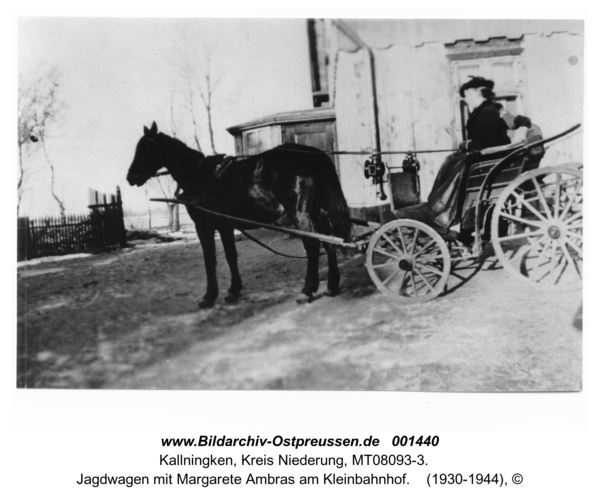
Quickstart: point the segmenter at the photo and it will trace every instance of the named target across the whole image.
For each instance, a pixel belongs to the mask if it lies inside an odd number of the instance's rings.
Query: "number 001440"
[[[417,437],[413,436],[394,436],[392,443],[393,446],[432,446],[434,447],[438,445],[439,441],[439,436],[421,436]]]

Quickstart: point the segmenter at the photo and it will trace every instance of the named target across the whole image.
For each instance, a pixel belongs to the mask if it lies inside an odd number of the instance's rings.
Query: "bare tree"
[[[59,74],[56,68],[51,68],[36,79],[26,82],[20,81],[19,90],[18,117],[19,174],[18,185],[18,200],[17,213],[19,213],[27,175],[26,160],[40,147],[51,170],[51,194],[57,203],[62,217],[66,213],[63,201],[57,195],[55,189],[55,170],[54,165],[49,156],[47,146],[47,140],[49,136],[49,129],[59,119],[63,107],[63,103],[57,94],[59,86]]]
[[[192,130],[194,142],[198,151],[202,152],[202,148],[200,142],[200,130],[198,121],[196,115],[195,93],[192,82],[188,79],[186,82],[188,87],[185,95],[186,99],[184,105],[190,115],[192,123]]]
[[[151,186],[159,191],[162,196],[166,199],[172,199],[175,195],[177,187],[173,179],[166,176],[161,176],[152,179]],[[179,208],[179,204],[167,202],[166,205],[168,210],[169,220],[169,231],[180,231]]]
[[[152,179],[150,183],[150,188],[166,199],[172,199],[176,194],[177,188],[177,184],[171,176],[158,176]],[[167,202],[166,205],[168,215],[169,231],[180,231],[179,204]],[[181,127],[175,111],[175,92],[172,90],[170,102],[170,135],[177,138]]]
[[[213,125],[212,121],[213,113],[213,100],[214,94],[218,87],[221,77],[219,76],[215,77],[213,73],[211,65],[212,57],[212,53],[207,50],[206,53],[206,64],[204,68],[202,76],[196,81],[196,87],[204,106],[206,113],[210,143],[213,155],[217,153],[215,149]]]
[[[215,71],[213,61],[213,49],[205,46],[200,46],[193,42],[186,31],[181,31],[179,41],[182,49],[176,63],[175,71],[176,75],[174,84],[179,90],[183,97],[183,105],[191,119],[193,138],[197,150],[203,152],[200,142],[201,130],[199,114],[202,109],[206,122],[206,126],[210,147],[212,154],[217,154],[214,137],[214,126],[213,122],[215,101],[215,95],[218,91],[222,76]]]
[[[148,183],[144,184],[144,189],[147,201],[148,215],[148,229],[151,230],[152,228],[152,212],[151,212],[149,196],[148,191]]]

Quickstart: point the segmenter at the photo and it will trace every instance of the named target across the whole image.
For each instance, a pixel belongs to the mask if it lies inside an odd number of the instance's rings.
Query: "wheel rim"
[[[565,167],[555,167],[532,171],[518,178],[505,189],[499,198],[494,211],[492,226],[492,240],[496,255],[505,269],[520,278],[543,288],[561,290],[570,290],[581,286],[583,266],[583,177],[581,171]]]
[[[398,220],[386,224],[375,233],[371,239],[367,252],[367,267],[372,280],[380,291],[386,295],[404,302],[422,302],[432,299],[442,292],[448,279],[450,268],[450,256],[444,240],[431,228],[417,221],[405,220]]]

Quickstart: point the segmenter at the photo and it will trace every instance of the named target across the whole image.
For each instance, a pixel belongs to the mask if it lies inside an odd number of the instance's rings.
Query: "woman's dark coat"
[[[501,117],[493,101],[486,100],[470,114],[466,126],[469,143],[468,148],[471,152],[487,148],[510,144],[510,139],[508,135],[508,127],[505,121]]]
[[[427,201],[423,204],[404,208],[395,212],[399,218],[408,218],[421,221],[433,227],[439,232],[444,233],[453,225],[459,221],[458,214],[462,200],[461,192],[468,162],[466,152],[459,151],[448,156],[440,168]],[[510,139],[507,133],[508,129],[506,122],[500,117],[498,109],[491,100],[486,100],[470,114],[467,123],[468,151],[473,152],[486,148],[509,144]]]

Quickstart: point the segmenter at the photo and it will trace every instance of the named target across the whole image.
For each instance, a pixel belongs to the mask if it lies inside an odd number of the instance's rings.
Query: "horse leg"
[[[220,228],[219,231],[224,249],[227,262],[230,268],[231,276],[231,285],[225,298],[226,302],[231,303],[235,302],[239,297],[242,287],[242,282],[238,267],[238,257],[236,247],[234,231],[232,227],[228,226],[229,227]]]
[[[213,307],[218,295],[218,284],[216,272],[216,267],[217,263],[216,256],[216,249],[214,237],[215,232],[213,228],[202,227],[197,229],[198,234],[203,251],[207,281],[207,287],[206,292],[202,299],[198,304],[199,308],[204,309]]]
[[[319,286],[319,273],[318,275],[320,242],[319,240],[303,239],[304,247],[308,258],[305,282],[304,286],[296,300],[297,303],[306,303],[312,301],[314,295],[317,291]]]
[[[325,293],[326,296],[337,296],[340,292],[340,274],[337,262],[337,258],[335,246],[329,244],[323,243],[324,248],[327,252],[328,266],[328,279],[327,290]]]

